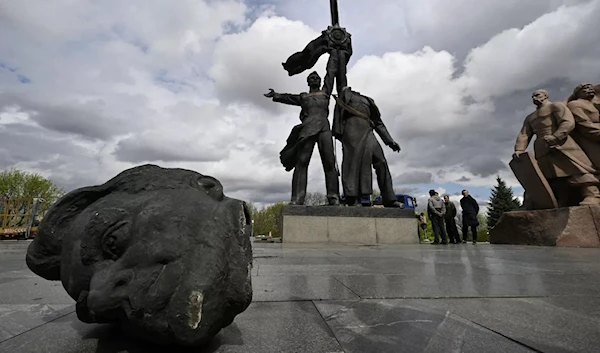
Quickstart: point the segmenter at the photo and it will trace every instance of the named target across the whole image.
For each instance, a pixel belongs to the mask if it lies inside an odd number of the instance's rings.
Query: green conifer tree
[[[491,192],[487,215],[487,221],[488,229],[492,229],[498,222],[501,216],[505,212],[512,211],[518,209],[521,205],[520,201],[514,197],[512,188],[507,186],[504,180],[497,175],[497,184]]]

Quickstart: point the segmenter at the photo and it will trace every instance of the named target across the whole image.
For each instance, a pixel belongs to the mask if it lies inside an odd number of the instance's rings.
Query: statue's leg
[[[373,154],[372,159],[373,163],[373,167],[375,170],[378,185],[380,190],[384,205],[388,204],[392,204],[397,202],[393,186],[391,174],[381,146],[378,142],[373,144]]]
[[[336,163],[333,144],[333,139],[332,132],[329,130],[320,133],[318,137],[318,147],[325,175],[326,192],[328,199],[330,205],[339,205],[339,181],[336,167]]]
[[[337,51],[337,58],[336,81],[337,93],[341,92],[342,88],[348,85],[347,82],[347,68],[348,60],[346,57],[346,53],[342,51]]]
[[[305,201],[307,185],[307,176],[308,168],[316,140],[316,136],[308,139],[299,147],[297,157],[296,166],[295,166],[292,184],[292,204],[299,205],[303,205]]]

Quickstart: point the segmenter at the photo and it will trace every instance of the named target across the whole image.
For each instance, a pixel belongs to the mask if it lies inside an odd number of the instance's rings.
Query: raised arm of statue
[[[522,128],[517,137],[515,145],[514,150],[516,154],[524,152],[527,148],[533,136],[533,131],[529,122],[529,119],[526,119],[522,127]]]
[[[577,131],[587,138],[596,141],[600,141],[600,124],[592,122],[582,108],[581,105],[576,102],[569,102],[568,106],[574,117],[576,123],[576,127]]]
[[[563,140],[567,138],[570,133],[574,130],[575,126],[575,121],[571,112],[564,103],[559,102],[555,102],[553,105],[553,111],[556,118],[557,129],[553,135],[559,140]]]

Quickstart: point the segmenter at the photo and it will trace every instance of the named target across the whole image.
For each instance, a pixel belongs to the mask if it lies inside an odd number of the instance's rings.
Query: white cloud
[[[220,178],[230,196],[265,202],[288,199],[292,174],[284,171],[278,155],[290,130],[298,121],[299,108],[277,104],[262,96],[271,87],[280,92],[298,93],[305,90],[307,72],[290,78],[280,64],[321,33],[317,26],[329,13],[301,7],[293,21],[280,15],[300,5],[295,1],[278,1],[270,12],[239,1],[104,1],[54,1],[51,7],[41,0],[4,1],[0,5],[0,92],[0,134],[27,139],[34,148],[16,151],[0,144],[0,164],[41,172],[70,187],[103,182],[127,167],[146,162],[191,169]],[[438,185],[468,177],[462,184],[473,187],[494,185],[498,173],[511,185],[519,185],[506,167],[517,131],[529,106],[498,104],[496,98],[563,78],[570,84],[600,76],[597,64],[598,53],[597,38],[600,1],[564,1],[534,0],[526,5],[512,0],[473,7],[473,0],[451,5],[442,0],[425,0],[375,7],[351,0],[340,9],[344,25],[352,32],[355,52],[348,74],[351,87],[375,99],[391,134],[403,148],[399,155],[384,147],[391,171],[401,181],[417,182],[416,174]],[[316,149],[309,172],[309,191],[324,191],[323,172]],[[326,54],[314,67],[324,77]],[[461,52],[471,52],[463,63]],[[364,21],[367,8],[371,21]],[[378,55],[363,55],[373,49]],[[341,163],[341,150],[338,143],[338,159]]]
[[[575,81],[584,81],[600,77],[600,66],[592,58],[600,56],[600,47],[590,44],[598,42],[600,29],[598,18],[600,14],[600,0],[577,6],[562,6],[555,11],[544,15],[522,28],[512,28],[499,33],[482,46],[472,50],[467,59],[464,79],[469,81],[469,91],[477,100],[507,94],[525,88],[533,88],[552,79],[567,77]],[[567,97],[557,97],[558,101]]]

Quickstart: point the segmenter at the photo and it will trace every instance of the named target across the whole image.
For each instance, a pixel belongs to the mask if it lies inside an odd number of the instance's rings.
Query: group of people
[[[477,244],[477,229],[479,225],[478,216],[479,210],[479,206],[476,200],[471,196],[467,190],[462,191],[463,198],[460,201],[462,212],[462,241],[456,223],[457,209],[447,194],[440,198],[439,193],[434,190],[429,190],[430,197],[428,201],[427,211],[427,215],[431,221],[434,238],[432,245],[445,245],[451,243],[456,244],[463,243],[467,243],[469,228],[472,233],[472,240],[473,244]],[[426,235],[427,224],[425,214],[421,213],[419,219],[421,227]]]

